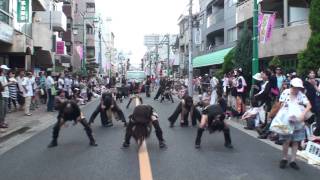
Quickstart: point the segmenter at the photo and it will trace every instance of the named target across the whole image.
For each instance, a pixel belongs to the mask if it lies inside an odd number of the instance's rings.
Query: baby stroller
[[[162,103],[165,99],[173,102],[171,103],[174,103],[174,100],[173,99],[171,90],[169,86],[167,86],[163,92],[161,94],[161,98],[160,103]]]

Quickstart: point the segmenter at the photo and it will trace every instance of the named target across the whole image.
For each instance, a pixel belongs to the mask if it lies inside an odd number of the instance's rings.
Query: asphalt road
[[[146,104],[152,104],[161,117],[160,122],[168,148],[160,150],[154,132],[147,141],[147,145],[153,177],[156,180],[206,180],[210,179],[221,180],[277,180],[296,179],[307,180],[320,179],[320,170],[300,161],[298,163],[301,168],[300,172],[289,168],[283,170],[278,168],[281,152],[274,148],[236,129],[231,128],[231,133],[234,149],[230,150],[225,148],[223,134],[219,133],[211,135],[205,133],[202,139],[202,146],[200,150],[194,149],[194,141],[197,128],[181,128],[177,126],[169,129],[167,119],[177,105],[170,102],[162,103],[144,98]],[[47,145],[51,139],[52,128],[50,128],[40,133],[4,154],[0,158],[0,180],[43,180],[47,179],[60,180],[97,180],[108,179],[113,180],[140,179],[138,155],[138,149],[132,140],[130,149],[121,149],[125,130],[121,122],[114,122],[115,126],[108,128],[101,128],[99,117],[97,117],[93,129],[99,147],[91,147],[83,129],[80,125],[63,128],[59,138],[59,146],[48,150]],[[83,110],[88,117],[97,104],[91,104]],[[127,110],[123,108],[127,117],[133,109],[133,105]],[[121,106],[125,106],[126,100]]]

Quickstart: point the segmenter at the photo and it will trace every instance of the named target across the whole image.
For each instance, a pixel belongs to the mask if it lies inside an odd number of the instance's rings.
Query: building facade
[[[259,56],[260,60],[261,68],[266,67],[268,62],[275,56],[279,56],[279,57],[283,63],[286,70],[295,69],[297,65],[297,54],[307,48],[307,43],[311,35],[311,31],[308,22],[309,12],[309,8],[310,2],[306,1],[296,0],[263,0],[260,5],[261,12],[268,13],[276,13],[276,19],[274,27],[271,38],[268,42],[259,44]],[[237,7],[237,25],[240,29],[245,21],[252,25],[253,11],[253,0],[239,0]]]
[[[61,35],[66,29],[66,17],[62,11],[62,2],[58,1],[42,0],[18,0],[14,1],[10,0],[0,0],[0,64],[5,64],[14,69],[37,70],[44,70],[50,68],[55,68],[55,58],[56,54],[63,54],[61,51],[57,52],[56,42],[62,41]]]

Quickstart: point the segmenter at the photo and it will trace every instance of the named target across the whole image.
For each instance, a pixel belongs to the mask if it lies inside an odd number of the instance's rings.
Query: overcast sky
[[[177,23],[179,16],[183,13],[188,13],[188,9],[187,5],[190,0],[96,0],[96,6],[97,12],[100,12],[103,18],[110,17],[112,18],[111,28],[115,35],[115,45],[118,50],[122,50],[126,52],[132,51],[131,59],[132,63],[139,63],[145,52],[144,41],[144,35],[153,33],[160,34],[165,34],[169,33],[174,34],[178,34],[179,29]]]

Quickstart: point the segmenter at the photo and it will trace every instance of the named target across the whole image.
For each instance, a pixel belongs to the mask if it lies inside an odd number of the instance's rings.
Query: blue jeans
[[[51,92],[51,89],[47,89],[48,95],[47,110],[48,111],[53,111],[54,109],[54,97]]]

